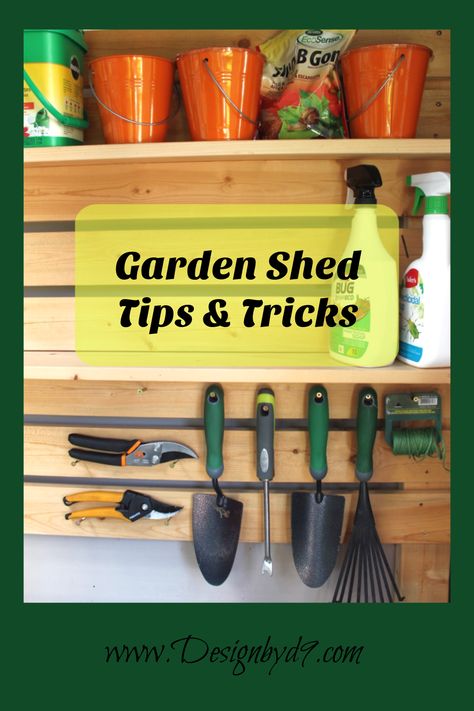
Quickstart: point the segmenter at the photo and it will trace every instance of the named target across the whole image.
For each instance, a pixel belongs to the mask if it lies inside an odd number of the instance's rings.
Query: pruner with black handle
[[[69,443],[85,449],[72,448],[68,453],[73,459],[115,466],[151,466],[187,458],[197,458],[197,454],[190,448],[177,442],[165,441],[143,442],[137,439],[128,440],[109,438],[101,438],[78,434],[69,434]]]
[[[86,518],[110,518],[126,520],[133,522],[142,518],[167,520],[176,515],[183,507],[164,503],[142,493],[130,490],[118,491],[99,490],[82,492],[65,496],[62,500],[67,507],[77,503],[118,504],[114,506],[96,506],[92,508],[76,509],[64,515],[66,519],[75,520],[79,523]]]

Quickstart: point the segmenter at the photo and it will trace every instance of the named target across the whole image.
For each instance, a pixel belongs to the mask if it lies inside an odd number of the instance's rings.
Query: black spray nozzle
[[[382,179],[379,171],[377,167],[373,165],[362,164],[347,169],[346,180],[348,187],[353,191],[355,204],[376,204],[375,189],[382,186]]]

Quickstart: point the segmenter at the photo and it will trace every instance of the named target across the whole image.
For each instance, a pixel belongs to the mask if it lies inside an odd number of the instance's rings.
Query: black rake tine
[[[344,597],[345,588],[350,569],[350,567],[354,551],[354,539],[352,534],[351,536],[341,569],[333,598],[333,602],[342,602]],[[339,588],[342,586],[340,595],[338,599]]]
[[[375,556],[375,552],[373,548],[372,543],[369,548],[371,552],[371,555],[373,563],[373,568],[375,572],[375,579],[377,584],[378,592],[380,596],[380,600],[375,599],[374,601],[377,602],[377,601],[384,602],[384,597],[377,565],[377,562]]]
[[[361,540],[359,547],[358,573],[357,582],[357,596],[356,600],[359,604],[361,600],[362,572],[363,568],[363,558],[364,552],[363,543]]]
[[[333,602],[342,602],[344,594],[345,586],[345,580],[348,574],[348,570],[352,557],[352,548],[349,542],[349,547],[346,552],[344,558],[339,575],[333,597]]]
[[[346,587],[348,583],[353,566],[355,553],[357,545],[357,540],[353,532],[349,543],[348,558],[344,578],[342,582],[341,597],[341,601],[344,601],[344,597],[346,596]],[[350,601],[347,597],[346,602]]]
[[[350,581],[348,593],[348,602],[352,602],[352,593],[354,585],[355,576],[358,565],[358,560],[360,544],[358,541],[355,547],[354,559],[352,568]]]
[[[389,603],[393,603],[393,599],[391,591],[388,580],[386,574],[384,563],[382,556],[380,555],[380,551],[382,547],[380,541],[376,535],[374,550],[379,568],[380,572],[387,596]]]
[[[368,603],[368,587],[367,564],[367,555],[366,546],[364,542],[362,550],[362,559],[363,567],[362,565],[363,576],[364,598],[364,602]]]
[[[377,531],[375,533],[377,541],[380,547],[380,551],[382,559],[388,574],[395,593],[397,597],[400,602],[406,599],[401,594],[398,587],[393,573],[387,559],[382,545],[379,538]]]
[[[364,596],[364,602],[369,602],[369,592],[367,576],[367,554],[366,545],[365,542],[362,551],[362,574],[363,578]]]
[[[369,577],[371,589],[372,598],[371,603],[375,603],[376,601],[375,582],[374,577],[374,571],[371,553],[370,544],[367,550],[367,565],[369,573]]]

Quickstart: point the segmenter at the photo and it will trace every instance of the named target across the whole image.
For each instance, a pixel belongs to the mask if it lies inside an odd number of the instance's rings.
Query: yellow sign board
[[[341,205],[93,205],[81,211],[76,220],[76,351],[85,362],[96,365],[145,366],[199,366],[208,367],[339,366],[328,354],[329,329],[350,313],[335,313],[331,289],[334,279],[353,279],[364,259],[363,247],[345,255],[354,210]],[[376,206],[379,234],[388,253],[398,261],[398,218],[389,208]]]

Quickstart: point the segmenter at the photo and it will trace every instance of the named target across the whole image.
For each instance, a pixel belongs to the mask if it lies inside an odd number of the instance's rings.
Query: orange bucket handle
[[[383,90],[390,80],[391,81],[403,62],[404,62],[406,58],[405,54],[402,53],[392,68],[388,73],[386,77],[382,83],[367,101],[353,114],[348,118],[348,121],[351,122],[365,112],[372,104]]]
[[[204,58],[202,61],[211,79],[221,93],[229,104],[246,120],[253,125],[257,127],[259,126],[259,123],[251,118],[243,112],[227,93],[220,83],[217,78],[212,71],[209,66],[208,59]]]
[[[176,110],[164,119],[157,122],[145,122],[131,119],[120,114],[107,105],[100,99],[95,90],[91,72],[89,72],[89,84],[92,95],[99,104],[106,110],[116,117],[126,122],[138,125],[152,127],[162,125],[169,122],[175,118],[180,108],[180,98],[176,83],[173,84],[173,89],[176,96]]]

